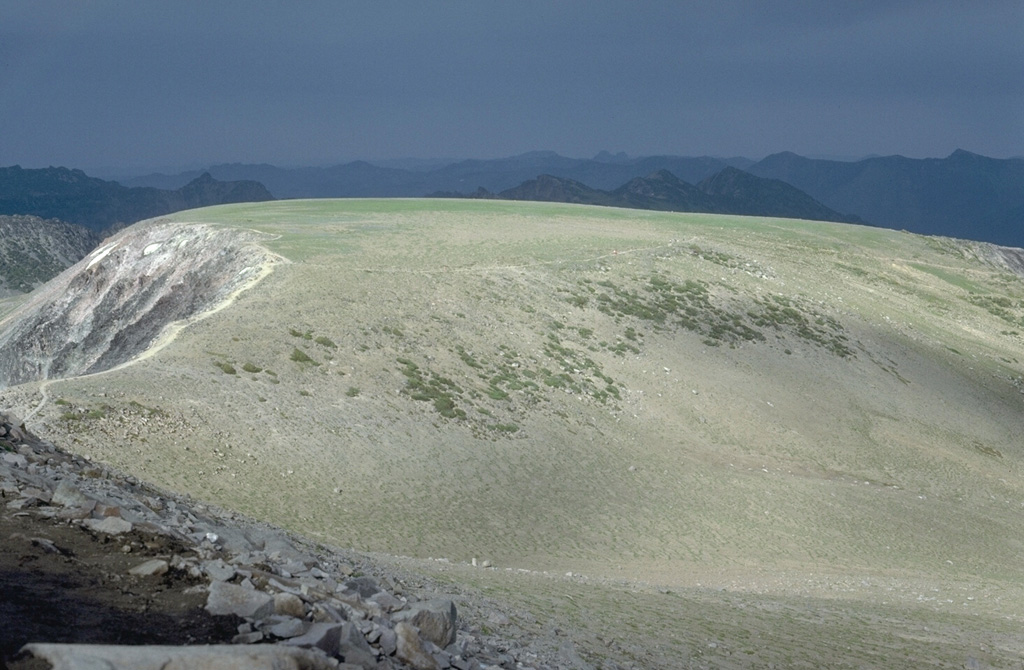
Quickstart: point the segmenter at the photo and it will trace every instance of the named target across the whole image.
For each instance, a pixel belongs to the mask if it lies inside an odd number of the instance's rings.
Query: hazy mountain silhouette
[[[636,177],[612,191],[594,189],[580,182],[551,175],[542,175],[494,195],[482,188],[466,197],[450,192],[434,192],[433,197],[497,198],[511,200],[528,200],[598,205],[667,211],[735,214],[844,222],[864,223],[857,217],[843,215],[828,208],[801,191],[778,180],[761,178],[732,167],[727,167],[696,186],[681,180],[667,170],[659,170],[645,177]]]
[[[496,193],[519,185],[542,174],[578,181],[592,188],[610,190],[635,177],[647,175],[664,168],[693,184],[729,165],[744,168],[753,162],[742,158],[681,157],[667,156],[629,158],[622,155],[600,154],[593,159],[568,158],[551,151],[536,151],[506,158],[462,160],[427,169],[406,169],[378,166],[363,160],[329,167],[281,168],[269,165],[229,164],[211,166],[208,170],[215,178],[223,180],[255,180],[263,184],[277,198],[384,197],[419,197],[440,192],[469,193],[480,187]],[[177,175],[155,174],[122,180],[124,185],[176,189],[198,176],[200,171],[188,171]]]
[[[664,169],[684,183],[698,184],[730,167],[789,184],[832,211],[846,213],[837,220],[863,220],[885,227],[1024,247],[1024,159],[991,159],[961,150],[944,159],[911,159],[899,156],[873,157],[850,161],[805,158],[789,152],[772,155],[756,163],[746,158],[658,156],[634,157],[604,151],[589,159],[573,159],[545,150],[505,158],[457,161],[418,169],[389,168],[361,161],[331,167],[286,169],[268,165],[219,165],[208,168],[214,178],[224,180],[255,180],[264,184],[277,197],[414,197],[443,194],[496,193],[517,188],[540,175],[574,181],[589,188],[611,192],[636,178],[646,179]],[[177,189],[201,174],[195,171],[174,175],[150,175],[123,181],[127,185]],[[798,198],[794,201],[777,186],[759,195],[774,202],[772,212],[798,211],[809,216],[814,207]],[[751,210],[749,205],[734,200],[729,210],[766,212],[764,201]],[[663,193],[646,204],[656,209],[673,199]],[[654,184],[640,184],[636,187],[656,189]],[[692,205],[696,212],[708,208]],[[722,187],[709,181],[708,188]]]
[[[525,182],[514,188],[502,191],[497,197],[501,199],[563,202],[581,204],[599,204],[610,205],[615,203],[612,195],[604,191],[594,189],[574,180],[556,177],[551,175],[541,175],[536,178]]]
[[[272,196],[260,183],[252,181],[222,182],[205,173],[176,190],[165,190],[149,187],[129,188],[116,182],[90,177],[82,171],[59,167],[40,169],[24,169],[19,166],[0,168],[0,214],[19,214],[50,218],[81,225],[95,232],[180,210],[226,203],[273,200]]]
[[[702,181],[697,187],[702,192],[713,198],[722,211],[734,214],[769,216],[828,221],[862,223],[858,217],[843,215],[822,204],[801,190],[777,179],[766,179],[732,167],[727,167],[717,174]]]
[[[678,178],[667,170],[661,169],[645,177],[637,177],[611,192],[619,206],[624,206],[638,208],[676,211],[715,212],[721,211],[721,207],[715,198],[702,191],[697,187]]]
[[[981,240],[1019,247],[1024,246],[1024,159],[993,159],[958,149],[944,159],[913,159],[900,156],[875,157],[853,162],[809,159],[788,152],[772,155],[750,167],[749,171],[755,175],[780,179],[802,190],[829,207],[842,211],[853,212],[877,225],[920,233]]]

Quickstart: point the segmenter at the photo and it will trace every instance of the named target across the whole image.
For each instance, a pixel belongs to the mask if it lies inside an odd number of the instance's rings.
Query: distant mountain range
[[[659,170],[645,177],[635,177],[625,184],[611,191],[595,189],[575,180],[545,174],[494,195],[482,188],[466,197],[456,193],[437,192],[434,197],[460,197],[563,202],[669,211],[751,215],[855,223],[863,223],[859,218],[835,212],[796,188],[781,181],[759,177],[733,167],[727,167],[695,186],[678,178],[666,169]]]
[[[330,167],[312,168],[281,168],[270,165],[226,164],[210,166],[207,171],[218,180],[259,180],[276,198],[383,197],[419,197],[439,191],[469,193],[480,187],[495,193],[514,187],[541,174],[548,174],[581,182],[594,189],[612,189],[635,177],[646,176],[660,169],[668,170],[683,180],[695,183],[729,166],[745,169],[754,162],[743,158],[682,157],[662,156],[627,159],[604,154],[605,159],[578,159],[564,157],[550,151],[537,151],[507,158],[457,161],[440,167],[431,166],[426,169],[406,169],[378,166],[363,160]],[[176,189],[198,176],[201,171],[188,171],[176,175],[156,174],[121,180],[124,185]]]
[[[870,158],[852,163],[804,158],[792,153],[781,153],[770,156],[748,168],[753,174],[782,180],[806,192],[829,207],[856,214],[877,225],[919,233],[981,240],[1009,246],[1024,247],[1024,159],[993,159],[958,149],[945,159],[911,159],[899,156]]]
[[[225,164],[210,167],[208,173],[218,180],[258,180],[277,198],[328,197],[420,197],[434,193],[473,194],[480,189],[499,194],[545,175],[571,181],[591,190],[614,192],[635,178],[648,179],[663,169],[687,184],[699,184],[718,174],[733,186],[706,184],[702,192],[709,196],[716,188],[731,188],[738,196],[739,176],[722,170],[734,167],[758,177],[780,180],[803,192],[828,210],[884,227],[991,242],[1024,248],[1024,159],[992,159],[960,150],[943,159],[912,159],[899,156],[873,157],[851,162],[806,158],[790,153],[775,154],[757,162],[743,158],[652,156],[635,158],[603,152],[590,159],[567,158],[552,152],[533,152],[503,159],[458,161],[442,166],[427,164],[421,168],[384,167],[361,161],[331,167],[286,169],[268,165]],[[197,171],[171,175],[156,174],[123,180],[124,185],[178,189],[203,173]]]
[[[172,212],[222,203],[272,200],[272,196],[263,185],[253,181],[223,182],[205,172],[172,191],[149,187],[127,187],[119,183],[90,177],[80,170],[57,167],[42,169],[24,169],[19,166],[0,168],[0,215],[29,215],[76,224],[96,233]]]

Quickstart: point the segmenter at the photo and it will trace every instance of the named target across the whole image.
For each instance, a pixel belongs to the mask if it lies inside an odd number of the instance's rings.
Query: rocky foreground
[[[390,574],[360,557],[312,545],[283,531],[155,489],[130,477],[68,454],[29,433],[15,420],[0,414],[0,621],[0,668],[92,668],[295,668],[455,669],[588,667],[575,653],[520,638],[499,639],[486,628],[510,623],[502,612],[466,602],[478,622],[459,617],[458,597],[435,592],[420,579]]]

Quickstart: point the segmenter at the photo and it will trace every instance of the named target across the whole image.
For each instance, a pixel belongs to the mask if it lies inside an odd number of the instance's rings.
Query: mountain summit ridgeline
[[[731,167],[759,177],[779,180],[800,191],[817,204],[793,201],[794,192],[783,194],[777,185],[764,192],[777,206],[799,204],[800,217],[858,221],[900,230],[1024,247],[1024,158],[994,159],[959,150],[944,158],[913,159],[900,156],[875,157],[848,161],[810,159],[791,153],[776,154],[758,161],[742,158],[659,156],[629,157],[605,152],[589,159],[568,158],[551,152],[535,152],[499,159],[458,161],[416,168],[384,167],[361,161],[321,168],[282,168],[266,165],[227,164],[210,166],[207,171],[219,180],[258,180],[280,198],[384,197],[420,197],[428,194],[481,195],[515,189],[541,175],[577,182],[590,190],[614,191],[635,178],[649,178],[663,169],[687,184],[696,185]],[[202,174],[199,170],[173,175],[156,174],[124,180],[126,185],[179,188]],[[767,215],[745,203],[732,202],[735,210]],[[683,209],[687,211],[719,211],[712,209]]]

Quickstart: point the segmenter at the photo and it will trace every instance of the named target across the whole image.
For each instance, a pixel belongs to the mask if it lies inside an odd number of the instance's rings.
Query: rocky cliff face
[[[238,230],[223,230],[201,225],[186,225],[152,222],[132,227],[112,238],[52,281],[0,324],[0,388],[29,381],[99,372],[129,361],[150,347],[168,326],[200,317],[260,279],[278,259],[256,243],[255,236]]]

